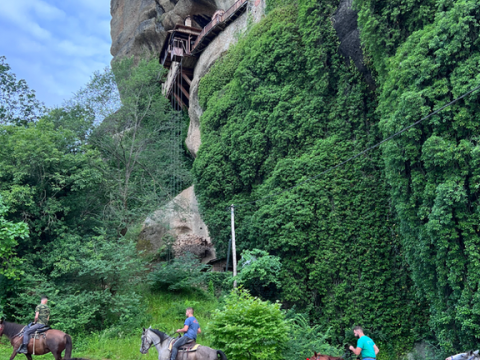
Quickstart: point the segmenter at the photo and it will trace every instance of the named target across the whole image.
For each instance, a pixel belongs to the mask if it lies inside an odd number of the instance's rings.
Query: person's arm
[[[186,325],[181,329],[176,330],[177,333],[186,333],[188,330],[189,326],[187,325]]]
[[[352,346],[350,346],[349,349],[351,351],[356,355],[359,356],[357,355],[361,355],[360,354],[362,350],[363,349],[359,347],[355,348]]]
[[[378,355],[379,351],[379,349],[375,343],[374,346],[375,355]]]
[[[39,314],[39,312],[36,312],[35,315],[34,323],[35,321],[35,324],[38,320]]]
[[[197,333],[201,333],[201,328],[198,328]]]

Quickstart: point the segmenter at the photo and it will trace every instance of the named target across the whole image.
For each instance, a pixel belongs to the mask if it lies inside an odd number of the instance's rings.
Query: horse
[[[479,350],[475,350],[477,351],[471,351],[464,353],[457,354],[446,358],[446,360],[480,360],[480,357]]]
[[[317,354],[319,353],[314,352],[314,357],[310,358],[310,360],[343,360],[343,357],[335,357],[327,355]]]
[[[158,352],[158,360],[169,360],[171,352],[169,349],[169,345],[175,339],[156,329],[149,328],[147,329],[143,328],[142,341],[140,351],[143,354],[147,354],[149,349],[153,346],[155,346]],[[196,351],[184,353],[179,351],[176,359],[187,360],[218,360],[218,356],[220,355],[220,360],[227,360],[226,354],[221,351],[213,349],[209,347],[199,345]]]
[[[38,355],[44,355],[51,352],[56,360],[62,360],[62,356],[61,354],[65,349],[65,356],[64,360],[71,359],[72,347],[72,340],[69,335],[59,330],[54,330],[52,329],[45,332],[45,339],[42,333],[37,340],[36,338],[34,345],[34,339],[30,339],[28,346],[28,354],[25,354],[28,360],[32,360],[31,354]],[[0,320],[0,336],[5,335],[10,341],[10,342],[13,347],[13,352],[9,360],[13,360],[17,356],[17,351],[23,340],[23,336],[17,336],[25,326],[23,325]]]

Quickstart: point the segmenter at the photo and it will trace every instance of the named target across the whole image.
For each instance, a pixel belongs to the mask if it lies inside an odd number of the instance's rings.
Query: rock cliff
[[[188,15],[192,16],[194,25],[200,28],[207,24],[217,9],[225,9],[233,4],[235,0],[111,0],[111,36],[112,40],[111,53],[115,59],[127,56],[138,56],[145,52],[159,52],[166,37],[167,31],[172,29],[178,23],[182,23]]]

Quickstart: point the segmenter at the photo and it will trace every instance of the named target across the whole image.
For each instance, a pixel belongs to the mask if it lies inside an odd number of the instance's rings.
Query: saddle
[[[30,339],[34,338],[39,339],[39,335],[42,334],[45,339],[46,335],[46,332],[51,329],[50,327],[46,326],[43,327],[35,331],[35,333],[30,334]],[[30,328],[31,327],[33,323],[30,323],[21,330],[16,336],[17,337],[22,337],[26,329]]]
[[[201,344],[197,344],[195,340],[190,340],[178,349],[179,352],[193,352],[197,350],[200,345]],[[179,339],[177,338],[175,339],[173,339],[169,345],[169,349],[171,352],[174,343]]]

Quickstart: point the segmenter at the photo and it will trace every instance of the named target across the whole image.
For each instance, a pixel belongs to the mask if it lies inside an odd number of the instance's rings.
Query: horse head
[[[143,354],[147,354],[150,347],[152,346],[153,342],[153,341],[148,334],[149,329],[147,329],[143,328],[143,332],[141,337],[142,343],[141,342],[140,352]]]
[[[156,329],[152,329],[150,326],[148,329],[143,328],[142,338],[142,342],[141,346],[140,351],[142,354],[146,354],[150,348],[150,347],[155,346],[162,343],[166,338],[168,338],[167,334],[164,333]]]
[[[479,350],[474,351],[472,350],[467,352],[458,354],[447,358],[446,360],[480,360],[480,357]]]

